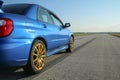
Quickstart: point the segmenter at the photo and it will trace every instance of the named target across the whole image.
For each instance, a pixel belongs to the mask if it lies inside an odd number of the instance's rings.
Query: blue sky
[[[60,17],[62,21],[66,22],[70,22],[72,26],[71,27],[70,29],[75,32],[119,32],[120,30],[120,0],[4,0],[5,4],[16,3],[33,3],[41,5],[51,10],[52,11]]]

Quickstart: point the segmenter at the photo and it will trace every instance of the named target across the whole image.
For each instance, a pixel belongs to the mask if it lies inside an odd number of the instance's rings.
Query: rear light
[[[0,37],[4,37],[10,35],[11,31],[12,33],[13,28],[13,24],[12,20],[6,18],[2,18],[2,20],[0,17]]]

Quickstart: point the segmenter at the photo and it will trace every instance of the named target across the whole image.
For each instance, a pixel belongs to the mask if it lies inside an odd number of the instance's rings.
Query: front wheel
[[[72,52],[74,49],[74,38],[72,37],[71,36],[70,41],[68,47],[68,49],[66,49],[66,52]]]
[[[44,43],[42,42],[44,41],[39,40],[35,40],[31,49],[29,60],[26,66],[23,67],[23,68],[25,71],[26,72],[33,74],[38,73],[42,70],[45,64],[46,58],[46,47]]]

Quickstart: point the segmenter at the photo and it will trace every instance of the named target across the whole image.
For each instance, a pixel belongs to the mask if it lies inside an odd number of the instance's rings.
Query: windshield
[[[24,15],[26,11],[26,9],[27,11],[30,6],[31,5],[26,4],[11,4],[9,5],[4,5],[2,6],[2,10],[6,13],[8,13],[19,14]]]

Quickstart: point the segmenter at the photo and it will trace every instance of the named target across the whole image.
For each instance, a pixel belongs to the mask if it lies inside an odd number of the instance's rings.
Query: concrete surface
[[[34,75],[29,75],[24,72],[21,68],[16,68],[1,70],[0,75],[0,80],[18,80],[16,79],[23,80],[120,80],[120,38],[115,37],[110,35],[104,34],[97,34],[95,35],[91,35],[87,36],[77,37],[75,41],[75,49],[73,53],[67,53],[61,52],[52,56],[48,57],[46,66],[45,66],[44,70],[41,71],[41,73]]]

